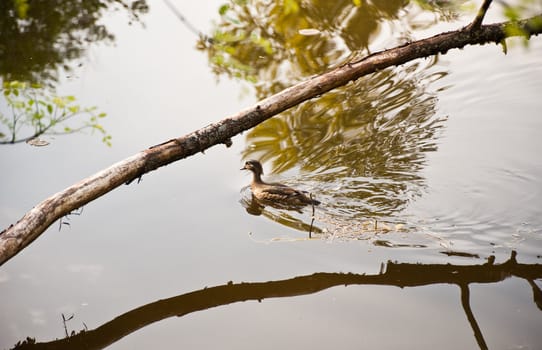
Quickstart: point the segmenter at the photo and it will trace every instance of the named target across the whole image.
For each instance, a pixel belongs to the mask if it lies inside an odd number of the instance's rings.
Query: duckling
[[[284,202],[285,204],[302,205],[309,205],[307,204],[317,205],[321,202],[310,198],[301,191],[295,189],[279,183],[267,183],[262,180],[261,176],[263,173],[263,168],[259,161],[254,160],[250,160],[245,163],[245,166],[239,170],[250,170],[253,174],[253,179],[250,186],[252,193],[256,199],[265,201],[276,202]]]

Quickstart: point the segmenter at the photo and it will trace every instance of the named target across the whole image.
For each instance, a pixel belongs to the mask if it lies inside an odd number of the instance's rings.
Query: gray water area
[[[408,229],[373,232],[351,230],[341,237],[339,225],[363,226],[360,219],[350,220],[339,205],[324,202],[316,211],[316,226],[327,227],[327,234],[308,237],[308,233],[288,227],[265,216],[249,215],[241,203],[251,176],[239,170],[247,143],[244,134],[233,138],[233,147],[218,146],[143,176],[142,182],[123,186],[85,206],[81,215],[71,215],[68,226],[53,225],[28,247],[0,268],[0,348],[7,349],[28,336],[43,342],[65,337],[61,314],[75,316],[65,324],[70,331],[93,330],[136,308],[178,296],[193,292],[205,295],[205,288],[245,282],[248,289],[263,281],[261,301],[244,289],[227,302],[202,297],[203,308],[179,317],[158,317],[154,323],[151,310],[144,326],[109,344],[109,349],[187,348],[327,348],[338,345],[343,348],[416,349],[479,349],[481,336],[474,329],[476,323],[489,349],[536,349],[542,346],[540,301],[542,241],[542,137],[542,99],[542,39],[533,37],[528,48],[516,42],[505,56],[496,45],[468,47],[445,54],[430,70],[448,73],[430,85],[427,94],[436,97],[435,118],[443,118],[443,125],[434,142],[436,150],[427,152],[419,174],[423,182],[401,210],[383,221],[405,225]],[[102,124],[113,137],[113,147],[104,146],[94,134],[49,137],[50,146],[37,148],[25,144],[1,146],[0,227],[8,227],[41,200],[94,173],[145,148],[192,131],[256,103],[248,85],[212,75],[205,55],[194,49],[196,38],[159,2],[145,18],[146,26],[127,26],[114,15],[106,19],[117,36],[114,46],[101,45],[91,48],[81,67],[63,78],[57,92],[75,95],[82,105],[95,105],[109,114]],[[476,268],[493,260],[497,266],[511,259],[522,265],[507,275],[473,274],[474,283],[467,285],[474,324],[462,299],[461,282],[454,283],[444,266],[457,266],[455,273],[462,277],[461,266]],[[269,174],[274,179],[314,184],[316,197],[331,198],[344,184],[338,176],[335,183],[315,184],[312,175],[295,167],[281,174]],[[197,27],[206,31],[221,2],[206,2],[202,8],[178,4]],[[378,275],[396,270],[403,273],[379,280]],[[310,209],[296,216],[309,221]],[[357,276],[341,282],[347,272]]]

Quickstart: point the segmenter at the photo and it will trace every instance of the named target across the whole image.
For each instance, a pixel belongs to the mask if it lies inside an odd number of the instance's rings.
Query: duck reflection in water
[[[311,198],[310,196],[301,191],[279,183],[267,183],[262,180],[263,168],[260,162],[255,160],[248,160],[241,170],[250,170],[253,174],[253,178],[250,186],[253,197],[264,204],[266,204],[283,209],[287,209],[291,207],[293,209],[299,209],[307,205],[318,205],[320,202]]]
[[[262,165],[257,160],[248,160],[241,170],[250,170],[253,174],[253,179],[250,185],[251,193],[250,197],[243,196],[240,202],[249,214],[257,216],[262,215],[276,222],[299,231],[309,232],[309,239],[312,233],[322,233],[321,229],[314,226],[314,214],[315,206],[321,203],[311,198],[310,194],[308,195],[304,192],[279,183],[266,183],[261,178],[263,171]],[[302,209],[308,205],[312,205],[312,214],[310,223],[304,221],[299,215],[304,213]],[[267,209],[265,207],[270,207],[279,210]],[[296,211],[297,215],[292,213]]]

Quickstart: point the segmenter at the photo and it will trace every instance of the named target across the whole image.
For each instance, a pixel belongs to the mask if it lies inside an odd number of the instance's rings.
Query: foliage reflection
[[[304,104],[258,126],[247,134],[248,146],[242,155],[246,158],[255,158],[271,162],[273,171],[281,172],[297,166],[311,174],[305,177],[305,181],[312,181],[317,188],[317,193],[328,197],[327,203],[344,202],[343,210],[352,207],[357,214],[365,215],[370,214],[389,215],[403,209],[409,200],[418,194],[423,182],[420,172],[425,161],[425,153],[436,149],[436,139],[445,119],[434,118],[436,97],[423,89],[431,80],[439,78],[444,72],[416,79],[410,72],[394,73],[387,70],[365,79],[361,79],[347,87],[328,93],[316,101]],[[419,68],[414,64],[407,68],[413,72]],[[410,78],[403,78],[400,74],[405,74]]]
[[[318,199],[325,203],[325,216],[345,221],[369,217],[388,217],[402,211],[410,200],[420,194],[425,182],[421,174],[427,153],[437,149],[436,140],[446,118],[435,118],[436,95],[430,89],[431,83],[448,74],[436,65],[437,57],[429,61],[413,63],[394,69],[388,69],[358,80],[290,110],[257,126],[247,134],[247,145],[242,157],[258,159],[277,173],[292,169],[303,170],[302,183],[310,185]],[[450,2],[444,7],[423,1],[412,3],[401,1],[306,1],[284,0],[275,2],[255,1],[232,1],[220,9],[221,21],[212,40],[200,40],[200,48],[208,53],[211,66],[215,73],[243,79],[253,84],[258,98],[264,98],[309,77],[370,53],[372,46],[380,50],[385,45],[393,46],[409,40],[412,30],[434,24],[436,19],[453,19],[460,2]],[[421,21],[420,14],[433,13]]]
[[[75,103],[75,96],[58,96],[54,91],[54,86],[58,82],[61,71],[70,72],[91,44],[101,42],[110,43],[114,41],[114,36],[100,21],[106,12],[121,9],[128,13],[130,21],[140,21],[140,15],[148,12],[147,0],[135,0],[43,1],[19,0],[17,1],[0,1],[0,77],[2,81],[1,90],[4,100],[0,99],[0,107],[5,107],[5,111],[0,111],[0,144],[24,142],[37,146],[48,145],[47,141],[38,138],[45,134],[71,134],[86,129],[97,131],[103,135],[102,140],[106,145],[111,145],[111,138],[98,121],[106,113],[94,113],[96,108],[82,108]],[[77,118],[77,123],[68,126],[66,122]]]
[[[113,8],[123,8],[128,14],[131,21],[139,21],[139,16],[149,11],[146,0],[127,1],[123,0],[98,0],[78,1],[70,0],[66,1],[55,0],[43,1],[22,0],[18,1],[0,1],[0,75],[6,80],[14,80],[37,83],[54,82],[58,79],[58,69],[70,70],[71,62],[81,57],[85,52],[90,43],[105,42],[113,42],[114,36],[105,26],[99,22],[106,10]]]
[[[378,41],[377,49],[382,49],[382,44],[393,46],[411,39],[411,30],[425,28],[436,23],[436,18],[447,20],[455,17],[462,1],[438,2],[420,0],[410,4],[401,0],[383,1],[357,1],[347,0],[333,1],[311,0],[307,1],[287,0],[274,1],[248,0],[231,0],[219,9],[221,17],[211,40],[203,35],[197,46],[207,52],[213,71],[219,75],[223,74],[254,83],[258,99],[280,91],[305,77],[320,73],[350,58],[369,53],[370,46],[380,37],[384,37],[385,42]]]

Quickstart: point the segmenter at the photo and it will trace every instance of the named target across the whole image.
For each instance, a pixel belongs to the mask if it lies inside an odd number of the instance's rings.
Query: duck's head
[[[253,172],[255,174],[259,175],[263,174],[263,170],[262,166],[260,162],[256,160],[250,160],[246,162],[245,161],[244,167],[239,170],[249,170]]]

